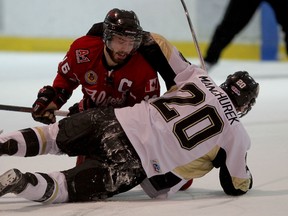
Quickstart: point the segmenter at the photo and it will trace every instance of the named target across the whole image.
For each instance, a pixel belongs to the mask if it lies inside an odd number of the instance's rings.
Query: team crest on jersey
[[[85,75],[85,81],[89,84],[94,85],[92,84],[96,84],[98,77],[96,73],[94,71],[90,70],[86,72]]]
[[[77,63],[81,63],[88,62],[91,60],[86,56],[89,54],[89,50],[85,50],[79,49],[80,50],[76,50],[76,55]]]
[[[145,92],[151,92],[159,89],[159,86],[158,79],[156,78],[152,79],[150,79],[146,84],[145,88]]]
[[[162,173],[161,168],[157,160],[151,160],[151,162],[155,171],[158,173],[161,173],[161,171]]]

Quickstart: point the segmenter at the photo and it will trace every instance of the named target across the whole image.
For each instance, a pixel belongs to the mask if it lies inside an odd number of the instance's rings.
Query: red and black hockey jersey
[[[143,57],[140,53],[136,52],[124,65],[109,70],[105,65],[104,54],[104,44],[101,37],[91,36],[83,36],[73,42],[63,61],[59,63],[58,69],[58,73],[52,86],[65,89],[71,92],[80,85],[81,85],[84,97],[92,99],[96,106],[104,106],[111,105],[115,107],[131,106],[139,102],[144,99],[155,97],[160,95],[160,87],[157,75],[157,73]]]

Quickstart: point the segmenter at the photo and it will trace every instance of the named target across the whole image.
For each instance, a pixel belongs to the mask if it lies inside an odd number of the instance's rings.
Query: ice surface
[[[240,197],[231,197],[224,194],[220,186],[218,178],[218,169],[199,179],[195,179],[193,184],[187,191],[179,192],[167,200],[151,200],[138,187],[130,191],[103,202],[58,204],[54,205],[45,205],[18,198],[10,193],[0,199],[0,216],[40,216],[64,216],[117,215],[134,216],[161,215],[165,216],[188,215],[202,216],[207,215],[220,216],[231,215],[236,216],[240,215],[251,216],[259,215],[264,216],[282,216],[287,215],[288,209],[288,72],[288,62],[227,61],[222,60],[210,73],[219,85],[225,79],[227,75],[239,70],[247,70],[261,84],[260,94],[255,107],[243,120],[244,124],[252,139],[252,146],[248,154],[248,164],[254,178],[254,188],[245,195]],[[0,104],[7,104],[30,107],[35,100],[38,89],[45,85],[50,84],[56,73],[58,62],[62,60],[64,54],[14,53],[1,52],[0,57]],[[0,174],[8,169],[16,167],[23,171],[31,171],[50,172],[56,170],[61,170],[69,168],[75,164],[75,158],[70,158],[66,156],[42,156],[33,158],[0,157]],[[4,133],[41,124],[34,121],[29,113],[24,113],[5,111],[0,110],[0,130],[4,129]],[[81,98],[80,90],[74,93],[68,104],[64,106],[64,110]],[[197,59],[190,60],[198,64]]]

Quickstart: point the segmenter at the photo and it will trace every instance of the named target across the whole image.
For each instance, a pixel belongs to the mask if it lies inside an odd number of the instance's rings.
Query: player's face
[[[109,43],[108,48],[112,51],[110,54],[111,59],[116,63],[120,63],[124,62],[124,61],[134,48],[135,46],[135,42],[134,38],[130,37],[123,36],[119,35],[114,35]]]
[[[240,118],[245,115],[246,115],[249,110],[247,109],[249,109],[249,105],[247,104],[245,105],[244,105],[240,107],[236,108],[236,110],[238,114],[240,117]]]

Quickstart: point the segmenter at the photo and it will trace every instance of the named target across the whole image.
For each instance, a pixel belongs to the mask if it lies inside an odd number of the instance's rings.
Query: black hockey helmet
[[[221,88],[226,92],[233,103],[239,115],[239,117],[242,117],[248,113],[252,108],[252,107],[256,102],[256,98],[258,97],[259,91],[259,84],[250,76],[248,72],[244,71],[238,71],[233,74],[228,76],[225,82],[220,85]]]
[[[111,39],[114,33],[115,34],[125,36],[133,38],[135,42],[134,49],[135,51],[140,45],[142,40],[143,30],[138,19],[137,15],[132,11],[122,10],[115,8],[108,12],[105,18],[103,25],[104,32],[103,33],[103,38],[105,45],[107,41],[111,40]]]

